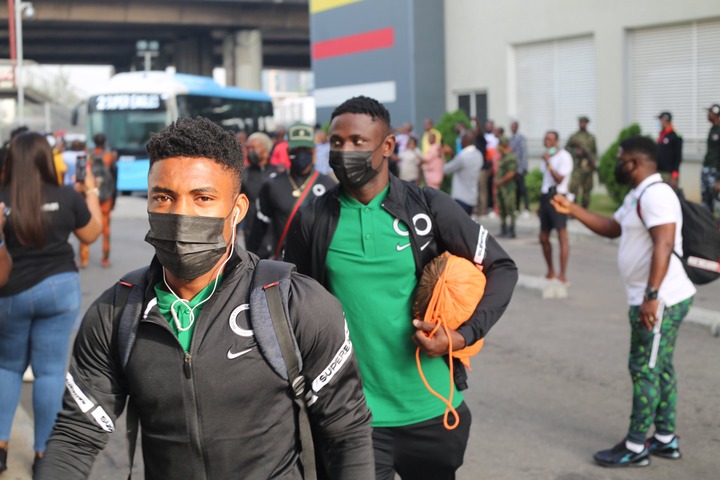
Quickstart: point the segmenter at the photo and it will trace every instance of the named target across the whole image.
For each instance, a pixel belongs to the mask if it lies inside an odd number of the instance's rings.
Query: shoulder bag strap
[[[315,170],[310,181],[296,202],[288,218],[275,250],[274,258],[276,259],[280,258],[280,253],[281,253],[283,244],[291,223],[296,213],[314,184],[319,174],[318,170]],[[289,171],[287,175],[290,175]]]

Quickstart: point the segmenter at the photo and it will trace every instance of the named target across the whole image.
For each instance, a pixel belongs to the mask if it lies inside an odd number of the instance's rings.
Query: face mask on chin
[[[203,275],[211,270],[220,260],[227,251],[227,243],[223,235],[226,220],[232,213],[225,217],[208,217],[174,214],[148,213],[150,229],[144,240],[154,247],[156,255],[163,266],[176,277],[185,280],[192,280]],[[232,241],[234,245],[234,232]]]

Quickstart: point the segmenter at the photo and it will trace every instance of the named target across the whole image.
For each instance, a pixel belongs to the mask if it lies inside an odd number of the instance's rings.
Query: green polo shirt
[[[416,286],[415,264],[407,226],[388,213],[382,206],[389,187],[366,206],[343,192],[340,193],[341,210],[338,225],[329,247],[326,263],[327,282],[331,292],[338,298],[343,306],[362,376],[365,396],[369,407],[373,414],[373,427],[387,427],[409,425],[442,415],[446,406],[428,391],[422,382],[416,364],[411,310]],[[444,396],[448,397],[450,385],[449,369],[443,358],[430,358],[421,353],[423,371],[431,386]],[[462,401],[462,395],[456,389],[453,404],[457,407]]]
[[[157,306],[159,311],[169,324],[172,330],[185,352],[189,352],[193,332],[196,324],[205,304],[203,303],[195,308],[193,312],[196,321],[190,324],[190,309],[194,307],[209,297],[213,291],[213,287],[216,281],[213,281],[197,294],[189,303],[189,308],[183,302],[177,301],[177,297],[168,291],[162,282],[156,284],[154,288],[157,298]],[[171,313],[170,309],[175,301],[175,304],[173,308],[183,329],[188,328],[182,331],[178,329]],[[222,280],[222,273],[217,280],[219,284]]]

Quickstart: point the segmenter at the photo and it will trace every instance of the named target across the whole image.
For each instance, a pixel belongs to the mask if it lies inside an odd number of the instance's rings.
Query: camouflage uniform
[[[585,208],[589,206],[591,193],[593,186],[593,174],[596,167],[596,158],[597,154],[595,136],[588,132],[580,130],[570,137],[565,148],[573,156],[573,170],[569,189],[571,193],[575,195],[575,201]]]
[[[716,194],[714,190],[715,183],[720,181],[720,125],[711,127],[708,135],[707,144],[707,150],[702,167],[701,176],[701,193],[703,205],[716,215],[720,212],[720,194]]]
[[[506,220],[507,216],[510,216],[510,231],[514,232],[516,216],[515,208],[516,204],[516,181],[510,180],[497,188],[497,197],[499,205],[501,223],[504,231],[507,225]],[[496,174],[496,178],[501,179],[510,172],[516,172],[518,163],[516,155],[512,153],[506,153],[501,158],[498,165],[498,169]]]

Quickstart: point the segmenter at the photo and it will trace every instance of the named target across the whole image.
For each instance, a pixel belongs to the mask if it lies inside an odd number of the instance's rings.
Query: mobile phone
[[[87,157],[84,153],[77,156],[76,169],[76,183],[84,183],[85,181],[87,169]]]

